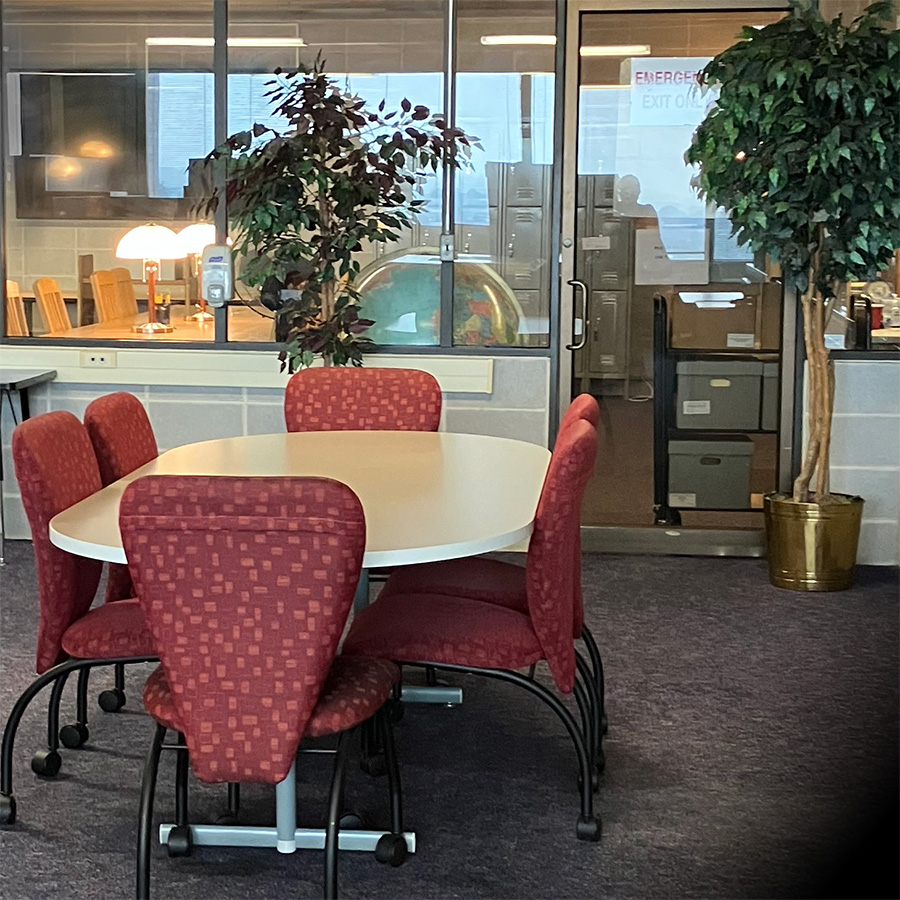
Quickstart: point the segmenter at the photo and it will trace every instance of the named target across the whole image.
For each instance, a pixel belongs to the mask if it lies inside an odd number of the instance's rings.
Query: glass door
[[[693,133],[715,98],[697,88],[697,74],[710,58],[733,43],[742,26],[762,26],[781,18],[783,10],[745,10],[719,2],[715,11],[637,8],[570,0],[567,26],[566,131],[563,206],[560,409],[581,392],[591,393],[601,402],[600,447],[596,474],[583,504],[583,525],[620,528],[650,527],[660,524],[739,529],[761,528],[761,493],[776,489],[777,427],[761,418],[763,373],[775,377],[769,387],[776,397],[782,290],[777,270],[736,244],[726,213],[709,208],[698,198],[691,182],[697,172],[683,161]],[[728,419],[727,407],[741,405],[745,418]],[[675,471],[690,470],[685,482],[668,470],[676,453]],[[710,383],[729,384],[709,400]]]

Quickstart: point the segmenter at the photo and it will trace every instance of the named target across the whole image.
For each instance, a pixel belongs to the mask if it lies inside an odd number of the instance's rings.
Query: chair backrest
[[[195,775],[205,782],[279,782],[287,775],[337,649],[357,585],[365,546],[365,521],[361,503],[349,487],[329,479],[276,477],[149,476],[130,483],[121,501],[119,522],[129,567],[183,727]]]
[[[96,456],[103,485],[111,484],[158,456],[158,447],[152,427],[144,406],[138,398],[128,392],[118,392],[98,398],[90,403],[84,412],[84,422]],[[110,602],[135,597],[135,590],[126,565],[111,564],[108,569],[105,596],[105,601]]]
[[[23,336],[27,337],[29,333],[24,305],[19,286],[15,281],[5,280],[5,323],[7,336]]]
[[[285,419],[288,432],[339,430],[370,430],[437,431],[440,424],[442,397],[440,386],[434,377],[423,371],[406,369],[326,367],[299,371],[288,382],[285,395]]]
[[[56,333],[68,330],[72,327],[66,308],[65,302],[56,279],[44,277],[36,280],[33,285],[36,301],[45,327],[48,333]]]
[[[101,483],[96,460],[84,426],[69,412],[55,411],[26,420],[15,429],[12,439],[12,452],[16,476],[32,535],[37,571],[40,615],[35,669],[41,674],[63,658],[61,639],[68,627],[88,611],[96,593],[102,569],[100,562],[71,554],[54,546],[49,538],[49,523],[54,516],[100,489]]]
[[[600,406],[596,399],[590,394],[582,393],[572,401],[561,421],[557,439],[570,427],[580,421],[585,421],[596,428],[600,420]],[[582,554],[581,549],[581,537],[579,528],[573,550],[573,570],[575,579],[574,590],[574,610],[573,633],[576,637],[580,637],[584,624],[584,612],[581,579]]]
[[[90,274],[90,279],[97,319],[100,323],[123,317],[124,313],[120,312],[118,298],[117,287],[115,277],[110,270],[96,270]]]
[[[103,485],[111,484],[158,456],[158,448],[153,429],[143,404],[136,396],[126,392],[116,392],[96,399],[89,404],[84,413],[84,423],[96,456]]]
[[[126,267],[116,267],[111,270],[116,286],[117,302],[120,316],[135,315],[139,312],[135,293],[132,273]]]
[[[529,614],[557,687],[567,694],[573,690],[575,670],[573,626],[578,578],[574,565],[575,545],[579,535],[581,501],[595,463],[598,439],[595,427],[583,419],[574,423],[559,435],[549,465],[538,506],[527,558],[526,571]]]

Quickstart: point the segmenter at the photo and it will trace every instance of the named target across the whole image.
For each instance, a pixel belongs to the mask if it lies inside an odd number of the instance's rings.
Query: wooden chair
[[[118,267],[110,270],[115,279],[118,307],[122,316],[136,315],[139,311],[134,289],[134,283],[131,272],[126,267]]]
[[[7,336],[28,337],[29,332],[25,310],[19,286],[15,281],[7,280],[5,284],[5,319]]]
[[[68,330],[72,327],[63,297],[57,281],[52,278],[45,277],[35,281],[33,287],[37,304],[47,333],[56,333]]]
[[[120,312],[116,279],[113,273],[108,270],[97,270],[90,274],[90,280],[94,301],[95,310],[98,322],[105,322],[120,318],[127,313]]]

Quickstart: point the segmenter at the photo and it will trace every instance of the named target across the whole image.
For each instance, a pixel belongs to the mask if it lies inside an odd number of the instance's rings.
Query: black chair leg
[[[227,811],[217,818],[215,824],[224,826],[238,824],[240,811],[240,783],[229,783],[227,787]]]
[[[384,750],[390,800],[391,820],[391,831],[380,838],[376,845],[375,856],[377,861],[396,867],[402,864],[408,856],[408,848],[403,834],[402,791],[399,768],[393,734],[393,728],[388,710],[383,707],[372,720],[373,724],[380,732]]]
[[[68,749],[77,749],[84,745],[89,738],[88,719],[88,693],[90,672],[90,668],[82,668],[78,674],[76,701],[76,722],[72,724],[67,724],[60,729],[59,736],[60,742]]]
[[[593,769],[595,759],[596,737],[594,707],[588,691],[583,683],[583,679],[576,675],[575,688],[574,692],[582,724],[582,734]],[[592,788],[596,791],[598,784],[596,778],[592,774]]]
[[[587,662],[580,654],[576,654],[576,665],[589,700],[592,719],[592,735],[591,748],[594,758],[594,762],[597,772],[602,772],[605,767],[605,755],[602,744],[603,736],[600,700],[596,683],[593,677],[591,669]]]
[[[341,812],[343,802],[344,784],[350,740],[348,732],[339,735],[329,799],[328,818],[326,828],[324,863],[325,867],[324,878],[324,900],[337,900],[337,873],[339,832]]]
[[[167,850],[170,857],[179,857],[191,855],[192,847],[192,834],[189,822],[188,791],[189,759],[184,736],[180,732],[177,737],[177,744],[180,749],[177,751],[175,781],[175,826],[170,830],[167,840]]]
[[[360,769],[370,776],[379,777],[386,773],[386,763],[381,735],[374,719],[370,719],[360,725],[360,744],[361,748],[360,761]]]
[[[602,659],[598,646],[589,628],[585,624],[583,628],[581,637],[588,651],[592,666],[600,704],[601,732],[606,735],[608,727],[605,705],[605,680]]]
[[[151,747],[145,763],[141,787],[136,866],[136,900],[149,900],[150,892],[150,872],[152,825],[154,798],[162,745],[167,729],[161,725],[157,725]]]
[[[48,705],[47,734],[47,749],[36,751],[32,758],[31,767],[36,775],[47,778],[54,778],[58,773],[61,766],[61,758],[58,752],[59,744],[59,715],[62,696],[69,673],[65,671],[54,681]]]

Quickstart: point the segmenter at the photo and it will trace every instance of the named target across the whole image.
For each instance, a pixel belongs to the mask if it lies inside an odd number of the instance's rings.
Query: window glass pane
[[[133,326],[147,322],[147,293],[142,260],[116,256],[119,240],[133,227],[152,222],[178,231],[191,222],[194,204],[210,190],[196,163],[212,149],[212,1],[186,5],[170,0],[154,2],[152,14],[140,6],[87,4],[62,0],[11,0],[2,4],[5,61],[8,67],[9,139],[3,145],[7,166],[5,235],[8,253],[7,333],[80,339],[167,340],[213,340],[212,329],[185,320],[198,289],[189,264],[171,248],[158,271],[158,296],[172,299],[158,318],[169,317],[175,330],[153,335],[134,332]]]
[[[453,341],[458,345],[548,346],[550,286],[549,251],[549,223],[553,153],[554,48],[555,5],[552,1],[528,3],[524,14],[511,21],[505,3],[486,4],[480,0],[464,0],[460,4],[457,89],[457,125],[479,139],[483,149],[474,149],[470,169],[456,174],[456,249]]]
[[[311,66],[321,53],[325,72],[344,90],[375,108],[384,100],[385,114],[399,107],[402,99],[440,113],[443,103],[443,78],[442,71],[446,0],[418,0],[414,5],[402,0],[386,0],[363,14],[344,17],[323,11],[321,2],[306,0],[292,4],[288,18],[281,6],[261,4],[256,0],[230,0],[229,132],[233,133],[259,122],[277,130],[281,127],[264,93],[276,67]],[[428,202],[413,227],[400,229],[398,242],[364,242],[357,257],[363,269],[352,284],[361,294],[362,314],[375,322],[366,334],[379,345],[436,345],[440,338],[440,266],[437,254],[441,217],[441,178],[429,171],[415,189],[415,196]],[[229,311],[229,340],[271,340],[273,332],[272,310],[262,301],[259,285],[238,279],[239,298]],[[238,273],[242,273],[245,261],[237,259]]]

